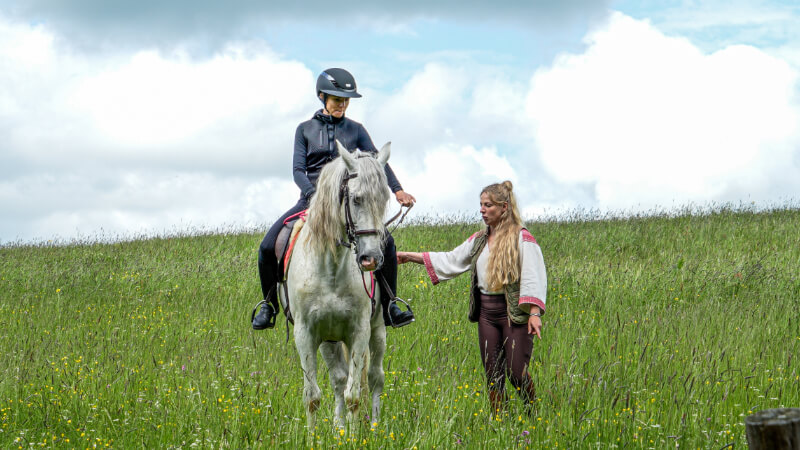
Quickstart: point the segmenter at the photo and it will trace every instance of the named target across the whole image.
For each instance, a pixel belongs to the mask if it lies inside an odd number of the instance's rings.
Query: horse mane
[[[323,167],[317,182],[316,191],[310,202],[306,227],[309,227],[310,237],[306,242],[315,251],[321,253],[326,251],[335,252],[338,241],[344,238],[344,208],[339,199],[341,183],[347,171],[346,165],[340,156]],[[389,199],[386,176],[383,168],[374,156],[357,150],[352,153],[356,160],[358,177],[350,180],[349,185],[350,193],[360,197],[362,208],[368,212],[378,230],[381,240],[385,239],[385,230],[383,221],[386,205]]]

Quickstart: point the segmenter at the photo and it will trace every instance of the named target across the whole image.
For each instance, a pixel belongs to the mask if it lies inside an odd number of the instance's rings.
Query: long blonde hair
[[[481,195],[486,193],[492,202],[498,205],[508,204],[508,208],[500,217],[499,224],[486,231],[494,236],[488,264],[487,277],[488,288],[494,292],[501,291],[504,285],[508,285],[520,280],[519,234],[523,225],[515,197],[513,193],[513,184],[507,180],[501,183],[497,183],[487,186],[481,191]]]

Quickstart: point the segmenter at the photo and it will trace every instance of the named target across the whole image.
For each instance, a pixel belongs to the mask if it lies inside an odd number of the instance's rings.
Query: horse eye
[[[359,197],[353,197],[352,201],[355,206],[359,206],[361,203],[361,198]]]

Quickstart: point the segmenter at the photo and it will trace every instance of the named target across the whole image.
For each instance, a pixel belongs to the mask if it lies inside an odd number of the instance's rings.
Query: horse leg
[[[323,342],[320,346],[320,350],[323,358],[329,370],[329,377],[334,393],[336,405],[335,407],[334,424],[338,428],[344,428],[344,424],[343,420],[345,413],[344,391],[347,380],[347,372],[348,368],[345,359],[343,344],[340,342]]]
[[[350,355],[348,379],[344,394],[346,405],[348,409],[348,424],[352,425],[357,414],[360,404],[361,382],[361,377],[367,355],[368,345],[368,335],[362,336],[357,335],[350,347]]]
[[[317,382],[317,350],[319,343],[315,341],[313,337],[309,336],[306,329],[301,322],[294,327],[294,337],[304,375],[304,388],[303,393],[307,416],[307,423],[309,432],[313,433],[315,428],[315,414],[320,405],[321,396],[321,392]]]
[[[386,343],[386,327],[381,323],[378,327],[373,327],[370,342],[370,363],[368,375],[368,383],[372,398],[371,423],[378,423],[380,416],[380,400],[383,390],[385,377],[383,367],[383,358],[385,353]]]

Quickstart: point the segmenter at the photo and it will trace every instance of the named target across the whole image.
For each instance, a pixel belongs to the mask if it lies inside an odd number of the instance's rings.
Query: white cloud
[[[542,161],[556,178],[567,183],[595,183],[597,203],[602,207],[627,208],[640,203],[643,207],[689,201],[701,202],[738,200],[743,191],[763,200],[778,193],[789,194],[798,186],[792,175],[797,170],[795,158],[800,146],[800,110],[796,101],[798,73],[788,64],[752,47],[732,46],[711,54],[704,54],[685,39],[667,37],[645,21],[638,21],[618,13],[613,16],[606,27],[587,36],[587,52],[560,56],[550,68],[540,70],[532,77],[527,112],[535,126],[535,137]]]
[[[489,184],[509,179],[514,183],[518,183],[518,176],[508,159],[498,153],[497,149],[489,147],[477,149],[471,146],[459,146],[443,144],[426,152],[421,171],[407,170],[405,162],[393,167],[403,183],[406,191],[416,196],[419,206],[415,212],[425,214],[474,214],[478,209],[478,197],[481,188]]]
[[[488,67],[475,60],[463,64],[428,63],[392,94],[371,93],[363,101],[363,109],[354,109],[352,117],[367,117],[366,125],[377,145],[391,139],[393,152],[390,163],[406,191],[416,196],[418,202],[413,214],[475,214],[479,190],[486,185],[508,179],[514,181],[521,202],[530,207],[538,208],[562,198],[564,186],[545,184],[549,179],[528,151],[532,150],[530,123],[524,113],[526,84],[514,80],[492,67]]]
[[[464,110],[468,107],[468,101],[465,97],[470,94],[466,70],[460,70],[437,64],[429,64],[411,78],[394,94],[386,98],[366,99],[369,104],[378,106],[372,112],[368,109],[366,114],[370,119],[368,126],[374,136],[387,135],[390,140],[401,145],[402,151],[421,156],[432,146],[453,133],[453,129],[463,125]]]
[[[78,113],[90,119],[92,127],[108,142],[125,142],[134,153],[145,151],[161,153],[167,150],[173,155],[188,159],[207,158],[213,163],[221,156],[227,159],[234,158],[243,166],[260,159],[264,146],[288,145],[292,136],[291,130],[299,117],[304,116],[314,103],[307,87],[313,85],[313,74],[301,64],[280,60],[267,48],[257,43],[232,44],[209,60],[194,61],[182,54],[166,56],[154,51],[141,51],[116,67],[85,77],[70,95],[69,101]],[[196,151],[227,148],[226,155],[211,155],[212,151]],[[265,140],[282,135],[282,142],[269,142]]]
[[[39,161],[60,159],[64,145],[72,147],[69,158],[85,158],[118,165],[124,159],[126,163],[166,165],[216,170],[225,167],[248,170],[256,166],[269,173],[274,173],[271,163],[288,163],[290,152],[269,151],[290,147],[293,139],[293,128],[314,104],[307,91],[314,78],[309,70],[297,63],[280,61],[258,45],[243,44],[205,61],[191,61],[181,55],[170,57],[144,50],[127,59],[109,64],[91,60],[52,60],[51,75],[44,77],[27,73],[39,94],[27,92],[15,99],[18,105],[39,98],[34,107],[26,107],[21,115],[27,124],[41,124],[43,117],[52,125],[47,129],[22,127],[17,133],[21,141],[36,142]],[[76,76],[59,76],[56,72],[76,70]],[[8,85],[8,96],[15,97],[14,85]]]
[[[269,178],[250,180],[237,177],[194,173],[153,173],[149,171],[127,171],[102,174],[83,174],[75,173],[62,175],[36,174],[19,179],[12,183],[0,183],[0,202],[10,214],[4,214],[0,221],[3,241],[26,240],[70,239],[79,236],[92,238],[136,236],[140,234],[179,232],[195,229],[215,229],[265,226],[297,201],[296,195],[279,195],[297,190],[291,181],[285,179]]]
[[[617,14],[601,29],[587,36],[585,52],[563,55],[528,78],[468,57],[427,63],[400,85],[378,90],[360,82],[365,97],[352,103],[347,115],[365,124],[377,146],[393,141],[392,165],[405,189],[420,200],[413,214],[474,214],[480,189],[490,183],[511,178],[524,212],[536,215],[572,206],[631,209],[696,202],[750,199],[769,201],[798,192],[797,170],[800,165],[800,114],[797,102],[798,67],[750,46],[730,46],[709,55],[684,39],[668,37],[648,23]],[[59,46],[59,39],[44,27],[9,23],[0,17],[0,186],[0,241],[80,235],[155,232],[186,226],[207,227],[269,223],[296,201],[299,193],[291,178],[291,156],[295,127],[320,106],[312,94],[315,74],[303,64],[281,57],[259,40],[228,43],[207,58],[193,58],[179,48],[173,51],[145,49],[114,55],[78,54]]]
[[[694,2],[684,2],[656,14],[661,18],[658,26],[670,31],[688,31],[705,30],[716,27],[730,27],[759,25],[769,25],[774,26],[783,22],[794,21],[794,6],[771,2],[747,0],[706,0],[700,3]]]
[[[300,193],[290,180],[294,127],[318,106],[313,96],[314,74],[301,64],[280,59],[258,41],[235,43],[209,58],[196,61],[179,52],[167,55],[147,50],[113,58],[82,55],[65,51],[44,27],[13,24],[0,18],[0,130],[4,142],[0,146],[0,210],[0,241],[59,235],[91,234],[100,227],[111,233],[134,233],[166,229],[170,223],[192,223],[213,226],[224,223],[267,223],[296,201]]]
[[[767,49],[766,51],[778,59],[785,61],[793,66],[796,71],[800,72],[800,43],[795,41],[791,44],[783,45]]]
[[[529,126],[523,114],[526,86],[509,78],[497,70],[474,61],[466,61],[462,64],[428,63],[397,90],[389,95],[378,94],[364,99],[364,109],[352,109],[358,115],[369,119],[367,127],[375,140],[391,140],[402,154],[411,156],[420,162],[427,153],[443,143],[459,145],[488,146],[504,143],[516,146],[525,146],[522,137]]]

